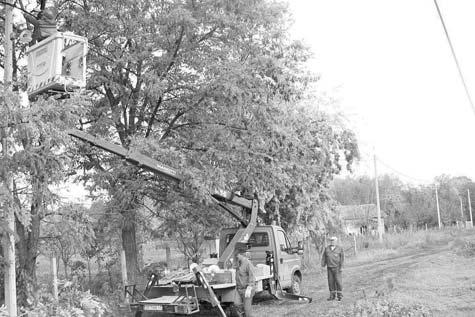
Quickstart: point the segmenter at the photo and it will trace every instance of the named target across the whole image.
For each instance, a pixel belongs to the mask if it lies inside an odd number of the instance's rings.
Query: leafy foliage
[[[25,303],[32,287],[36,281],[36,271],[35,260],[38,254],[38,246],[41,221],[52,205],[57,202],[57,198],[49,188],[65,179],[67,172],[69,159],[64,151],[67,138],[64,137],[64,132],[81,114],[84,101],[81,97],[73,96],[66,108],[62,102],[54,99],[39,99],[36,103],[28,104],[22,101],[22,96],[17,92],[1,94],[2,102],[7,106],[0,108],[0,115],[3,119],[2,124],[7,133],[6,143],[9,150],[7,155],[0,158],[1,173],[4,178],[7,174],[12,186],[10,190],[4,190],[0,196],[0,203],[10,207],[14,210],[16,219],[18,258],[18,277],[19,303]],[[0,223],[4,223],[3,208],[0,215]]]
[[[427,224],[430,227],[438,226],[438,222],[435,189],[437,183],[441,220],[444,225],[451,225],[457,221],[470,219],[468,206],[467,189],[474,193],[475,185],[468,177],[452,177],[445,174],[435,178],[434,184],[413,186],[404,183],[395,176],[382,175],[379,180],[381,208],[388,216],[385,222],[388,225],[395,225],[406,229],[412,225],[423,227]],[[335,180],[332,184],[332,196],[342,205],[375,203],[374,180],[367,177],[360,177],[355,179],[349,178]]]
[[[68,277],[68,269],[71,265],[73,256],[78,255],[84,255],[92,249],[95,243],[95,236],[93,220],[88,216],[86,208],[80,205],[68,205],[59,209],[57,213],[49,217],[48,223],[42,227],[44,237],[43,252],[57,256],[63,261],[66,277]]]
[[[150,213],[159,215],[171,234],[185,242],[202,240],[207,231],[216,230],[220,223],[209,207],[197,207],[199,202],[208,202],[208,192],[221,188],[252,195],[257,192],[264,202],[291,200],[282,205],[284,226],[292,226],[302,222],[314,225],[310,218],[321,213],[327,214],[328,208],[317,208],[329,198],[325,191],[333,175],[341,170],[341,160],[350,166],[357,153],[356,142],[352,132],[340,126],[334,126],[329,118],[310,107],[299,105],[309,84],[317,79],[305,70],[305,62],[311,54],[301,42],[291,40],[288,35],[289,15],[284,2],[243,0],[235,1],[171,1],[93,0],[81,4],[71,1],[62,2],[66,27],[88,37],[90,44],[89,64],[90,70],[89,89],[95,93],[95,102],[84,119],[84,129],[119,142],[124,146],[138,150],[181,171],[184,179],[176,195],[176,186],[131,167],[124,167],[123,162],[86,146],[79,146],[81,168],[95,171],[87,174],[94,187],[107,190],[111,207],[122,216],[121,233],[131,276],[137,262],[135,256],[136,228],[142,221],[140,212],[146,196],[156,202]]]

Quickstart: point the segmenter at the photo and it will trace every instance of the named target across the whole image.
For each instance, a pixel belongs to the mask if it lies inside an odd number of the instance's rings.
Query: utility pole
[[[438,226],[440,230],[442,227],[440,213],[439,201],[438,197],[438,193],[437,184],[435,186],[436,202],[438,218]]]
[[[4,254],[6,259],[4,276],[5,282],[5,302],[7,307],[8,317],[17,317],[16,284],[15,242],[14,238],[15,226],[15,217],[13,209],[10,202],[5,202],[4,207],[6,212],[8,232],[5,235]],[[13,57],[13,45],[12,41],[13,23],[12,0],[7,0],[4,6],[5,10],[5,20],[4,49],[5,53],[4,68],[4,87],[5,101],[3,106],[7,109],[8,105],[7,98],[12,89]],[[9,171],[4,168],[3,173],[3,185],[9,195],[12,193],[11,181]],[[8,154],[7,128],[2,128],[1,134],[2,138],[2,154],[5,159]]]
[[[463,206],[463,204],[462,199],[459,195],[460,206],[461,214],[461,220],[463,223],[464,219]]]
[[[379,196],[379,192],[378,175],[377,171],[376,154],[374,154],[374,164],[375,184],[376,200],[377,208],[378,228],[378,230],[379,242],[383,243],[383,233],[384,229],[382,225],[381,216],[380,203]]]
[[[468,197],[468,201],[470,216],[470,227],[473,227],[473,220],[472,211],[471,204],[470,191],[471,190],[467,189]]]

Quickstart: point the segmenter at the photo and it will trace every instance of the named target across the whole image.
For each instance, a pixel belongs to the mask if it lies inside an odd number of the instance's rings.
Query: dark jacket
[[[36,17],[30,14],[24,13],[24,17],[26,21],[34,26],[33,32],[33,36],[32,36],[35,41],[40,41],[56,33],[57,33],[57,27],[55,18],[51,17],[43,16],[40,14]]]
[[[344,259],[344,254],[343,250],[340,246],[336,246],[332,251],[330,247],[331,246],[327,246],[324,251],[322,256],[322,260],[321,261],[322,267],[326,266],[329,268],[337,268],[341,269],[343,267]]]

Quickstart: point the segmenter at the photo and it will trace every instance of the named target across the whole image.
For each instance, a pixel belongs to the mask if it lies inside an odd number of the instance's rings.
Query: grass
[[[381,260],[399,255],[411,249],[423,249],[432,244],[442,244],[453,239],[456,234],[457,230],[452,228],[448,228],[443,230],[434,229],[418,231],[405,231],[396,233],[392,232],[383,234],[383,242],[380,242],[378,236],[373,236],[369,235],[356,237],[356,254],[355,251],[355,242],[353,236],[341,236],[340,242],[345,252],[345,258],[348,263],[360,263]],[[307,249],[304,257],[305,267],[306,270],[315,270],[320,268],[320,254],[312,247],[309,251]]]
[[[256,316],[321,316],[325,317],[348,316],[474,316],[475,306],[475,268],[473,264],[475,249],[475,230],[458,230],[451,228],[441,230],[392,233],[385,234],[383,242],[379,242],[377,237],[358,237],[357,246],[362,246],[355,255],[350,249],[347,258],[347,264],[343,270],[344,300],[340,303],[325,301],[328,294],[325,274],[316,269],[318,262],[309,270],[304,271],[303,293],[313,298],[313,303],[303,305],[279,302],[256,306]],[[342,240],[344,248],[352,247],[354,242],[352,238]],[[317,254],[313,254],[306,259],[318,259]],[[363,248],[366,241],[368,248]]]

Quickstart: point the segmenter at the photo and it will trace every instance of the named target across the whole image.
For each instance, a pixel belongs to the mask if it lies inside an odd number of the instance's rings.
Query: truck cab
[[[300,249],[296,247],[292,247],[286,233],[281,227],[273,225],[263,225],[255,228],[248,241],[250,258],[254,266],[261,264],[266,264],[269,250],[273,256],[275,273],[279,281],[282,288],[295,295],[299,295],[301,290],[300,286],[302,279]],[[220,254],[223,252],[234,236],[239,228],[226,228],[221,231],[219,244]]]

